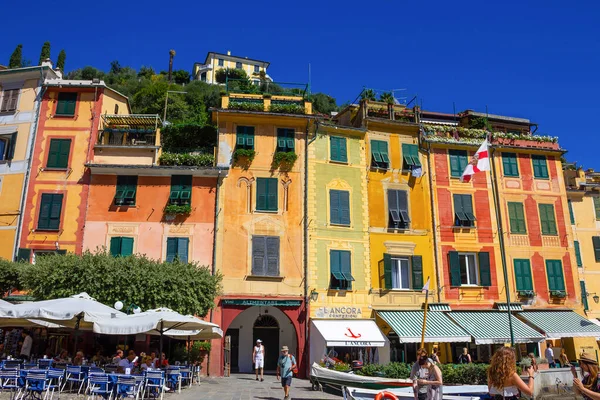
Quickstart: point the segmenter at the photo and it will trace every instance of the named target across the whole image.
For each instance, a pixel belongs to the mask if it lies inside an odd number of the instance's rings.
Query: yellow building
[[[265,370],[275,370],[278,347],[287,345],[298,361],[301,371],[305,371],[306,362],[304,356],[307,318],[304,244],[305,153],[307,132],[312,128],[311,103],[301,96],[267,96],[230,93],[223,97],[221,107],[212,111],[212,120],[218,127],[218,143],[217,166],[227,170],[219,177],[216,220],[215,270],[223,275],[222,295],[217,301],[212,320],[220,325],[231,343],[231,356],[228,368],[234,371],[251,372],[253,368],[250,349],[257,339],[262,339],[271,351],[266,351]],[[276,102],[285,102],[287,113],[269,111]],[[247,105],[257,105],[261,107],[250,112]]]
[[[43,85],[44,89],[37,132],[33,146],[32,173],[29,180],[18,257],[22,260],[35,262],[35,257],[48,252],[58,253],[71,252],[81,254],[83,246],[83,235],[89,195],[90,173],[85,164],[92,160],[93,145],[98,142],[98,128],[102,114],[130,114],[129,105],[126,97],[106,86],[103,81],[76,81],[60,79],[46,79]]]
[[[16,254],[17,244],[19,240],[21,222],[25,205],[26,187],[24,183],[29,179],[31,171],[30,167],[33,144],[37,127],[39,111],[43,92],[42,85],[44,79],[57,77],[57,73],[53,71],[50,64],[46,63],[42,66],[0,70],[0,257],[9,260],[13,260]]]
[[[271,77],[267,74],[267,69],[271,63],[253,59],[247,57],[233,56],[229,50],[226,54],[210,52],[207,55],[204,63],[196,62],[193,67],[192,79],[201,81],[213,84],[217,84],[216,74],[219,69],[240,69],[244,70],[253,83],[260,83],[262,74],[267,81],[272,81]]]

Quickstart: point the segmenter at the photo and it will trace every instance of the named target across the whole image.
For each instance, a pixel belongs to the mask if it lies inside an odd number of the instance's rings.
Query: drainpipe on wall
[[[29,152],[26,156],[27,165],[24,176],[22,194],[16,229],[15,241],[12,259],[13,261],[17,255],[20,244],[20,240],[24,213],[24,209],[28,192],[28,184],[31,171],[31,167],[33,156],[39,120],[39,116],[41,111],[41,107],[43,103],[43,99],[46,89],[44,85],[44,81],[43,68],[40,68],[40,90],[38,103],[36,109],[36,116],[32,132],[30,127],[30,140]]]
[[[441,291],[443,287],[440,276],[439,262],[438,258],[439,256],[438,249],[437,232],[436,217],[434,197],[433,188],[432,169],[431,164],[431,145],[429,142],[426,150],[427,154],[428,176],[429,183],[430,189],[430,205],[432,216],[433,241],[435,273],[437,282],[437,296],[436,298],[438,303],[441,302]],[[422,127],[420,124],[420,130]]]

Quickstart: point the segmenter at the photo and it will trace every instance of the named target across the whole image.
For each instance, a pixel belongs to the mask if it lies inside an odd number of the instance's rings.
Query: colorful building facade
[[[229,50],[226,54],[213,52],[209,52],[206,57],[204,63],[195,62],[193,67],[192,74],[192,79],[214,84],[218,84],[216,76],[218,70],[223,69],[240,69],[246,72],[247,76],[255,83],[261,83],[261,76],[263,80],[272,81],[271,77],[267,73],[270,62],[251,59],[247,57],[233,56]]]
[[[103,81],[78,81],[58,79],[47,79],[44,83],[44,88],[37,132],[34,144],[30,178],[28,184],[26,205],[24,212],[18,258],[23,260],[35,262],[35,256],[50,252],[56,253],[72,252],[80,255],[83,248],[84,230],[90,178],[90,172],[86,167],[86,162],[92,158],[94,144],[98,139],[98,131],[101,115],[119,109],[123,112],[129,113],[127,98],[106,86]]]
[[[253,370],[251,357],[253,345],[257,339],[262,339],[266,348],[265,370],[275,370],[279,346],[287,345],[298,361],[301,372],[306,367],[305,352],[307,322],[304,242],[305,168],[306,137],[312,123],[310,104],[301,97],[288,96],[284,99],[231,94],[223,98],[222,108],[211,111],[213,121],[218,127],[218,142],[217,165],[231,168],[218,189],[215,256],[217,272],[223,274],[223,290],[212,320],[219,324],[231,342],[223,342],[225,359],[214,359],[216,367],[232,371],[249,372]],[[298,114],[271,113],[266,103],[278,101],[293,104]],[[261,102],[263,111],[244,111],[235,108],[235,104]]]
[[[42,85],[45,79],[58,77],[50,65],[46,63],[42,66],[0,70],[0,257],[11,261],[15,258],[19,240],[21,222],[25,205],[26,187],[32,171],[30,167],[31,161],[33,144],[35,137],[43,92]]]

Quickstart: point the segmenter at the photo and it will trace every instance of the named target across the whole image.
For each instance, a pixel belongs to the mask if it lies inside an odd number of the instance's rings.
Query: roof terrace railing
[[[310,95],[308,84],[302,83],[274,82],[266,80],[259,81],[247,79],[235,79],[227,77],[225,83],[225,91],[228,93],[263,94],[300,97],[303,99],[308,99]]]

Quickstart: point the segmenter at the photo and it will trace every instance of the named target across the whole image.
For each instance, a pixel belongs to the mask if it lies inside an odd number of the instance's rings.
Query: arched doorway
[[[279,322],[272,316],[259,314],[254,323],[253,330],[253,342],[256,343],[256,340],[261,339],[265,345],[265,349],[268,345],[269,351],[265,351],[265,357],[264,370],[267,371],[276,370],[279,351]]]

